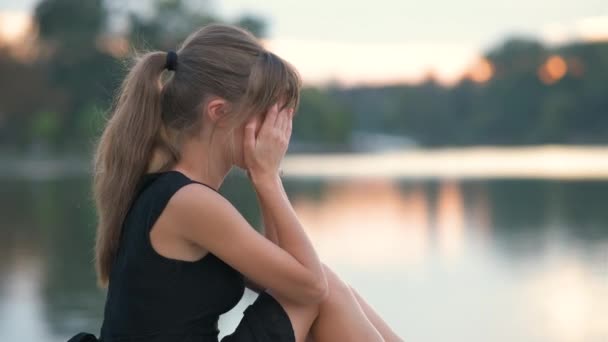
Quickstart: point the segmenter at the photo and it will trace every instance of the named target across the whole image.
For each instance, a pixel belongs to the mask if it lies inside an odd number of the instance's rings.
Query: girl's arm
[[[274,293],[298,303],[314,303],[325,299],[328,292],[328,284],[319,259],[311,243],[300,225],[290,204],[285,200],[279,185],[280,180],[261,177],[255,185],[263,201],[268,201],[270,212],[277,229],[277,235],[284,246],[279,247],[254,229],[233,205],[228,200],[209,188],[193,183],[182,187],[172,196],[166,208],[168,217],[176,222],[178,235],[200,246],[213,254],[247,278],[267,289],[272,289]]]
[[[262,199],[256,190],[256,195],[261,209],[263,220],[264,233],[267,238],[274,243],[280,247],[280,242],[276,230],[276,226],[271,216],[268,206]],[[283,192],[285,191],[282,182],[280,184]]]
[[[280,244],[276,230],[276,226],[272,218],[268,207],[265,202],[263,202],[258,192],[256,190],[256,194],[262,215],[263,221],[263,226],[264,234],[267,239],[271,241],[278,246],[280,246]],[[251,290],[257,293],[259,293],[264,290],[264,287],[254,282],[250,278],[245,278],[245,285]],[[285,191],[282,182],[280,185],[284,192]]]

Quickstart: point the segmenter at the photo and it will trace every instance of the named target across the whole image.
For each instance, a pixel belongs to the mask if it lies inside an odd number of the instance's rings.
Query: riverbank
[[[479,147],[432,149],[410,149],[396,152],[374,153],[289,154],[285,158],[282,165],[284,177],[297,178],[326,178],[381,177],[411,179],[442,179],[446,178],[463,179],[536,178],[541,179],[608,179],[608,146],[568,146],[550,145],[546,146],[512,147]],[[47,179],[88,175],[91,171],[91,162],[83,158],[29,158],[25,159],[14,157],[4,159],[0,158],[0,178]]]
[[[475,178],[488,179],[511,178],[572,179],[608,179],[608,146],[557,146],[504,147],[481,147],[438,149],[413,149],[405,151],[373,154],[292,155],[284,160],[283,167],[285,174],[294,177],[365,177],[418,178],[449,178],[466,179]]]

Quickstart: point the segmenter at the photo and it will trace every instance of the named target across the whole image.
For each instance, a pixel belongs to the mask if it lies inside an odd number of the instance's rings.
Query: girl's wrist
[[[271,173],[260,173],[250,172],[249,175],[254,187],[258,190],[262,190],[268,188],[272,188],[280,186],[281,182],[280,175],[280,170],[275,171],[277,172]]]

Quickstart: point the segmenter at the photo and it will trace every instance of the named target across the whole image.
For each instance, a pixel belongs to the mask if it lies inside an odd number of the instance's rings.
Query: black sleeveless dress
[[[163,172],[145,174],[138,185],[136,197],[124,221],[118,253],[111,271],[100,338],[102,342],[132,342],[136,341],[159,342],[218,342],[218,316],[233,308],[240,300],[244,292],[244,277],[209,251],[202,259],[193,262],[170,259],[160,255],[152,247],[149,237],[149,231],[162,212],[172,195],[186,184],[197,183],[215,190],[207,185],[190,179],[179,171],[172,170]],[[245,309],[242,319],[233,333],[222,338],[220,342],[238,342],[295,341],[294,331],[289,318],[282,305],[264,290],[253,303]],[[69,341],[96,341],[95,336],[81,332]]]

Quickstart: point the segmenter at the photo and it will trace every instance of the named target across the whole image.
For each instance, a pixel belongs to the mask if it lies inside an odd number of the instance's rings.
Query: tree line
[[[455,85],[445,87],[431,77],[419,84],[343,88],[338,86],[308,87],[303,90],[301,104],[294,123],[293,141],[348,147],[355,132],[383,133],[407,137],[424,146],[477,145],[481,144],[506,145],[553,143],[576,144],[604,144],[608,142],[608,42],[575,42],[557,47],[547,47],[537,40],[526,38],[510,38],[487,52],[479,67]],[[46,153],[89,153],[99,133],[115,92],[126,71],[125,59],[136,49],[172,49],[197,27],[213,22],[225,22],[206,6],[191,8],[189,2],[180,0],[150,0],[146,12],[126,5],[130,1],[108,0],[43,0],[34,10],[34,20],[38,35],[34,47],[16,52],[9,46],[0,47],[0,147],[26,153],[41,150]],[[231,22],[244,27],[260,37],[266,37],[267,23],[259,17],[246,15]]]

